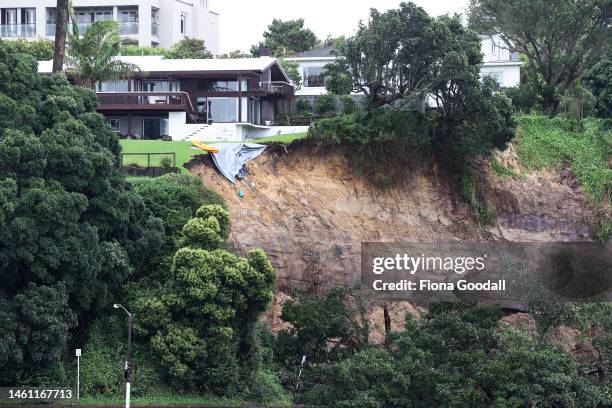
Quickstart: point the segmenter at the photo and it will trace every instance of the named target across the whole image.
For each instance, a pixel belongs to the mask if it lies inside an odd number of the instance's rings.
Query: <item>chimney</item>
[[[272,52],[270,48],[265,46],[261,46],[263,47],[260,47],[260,56],[272,56]]]

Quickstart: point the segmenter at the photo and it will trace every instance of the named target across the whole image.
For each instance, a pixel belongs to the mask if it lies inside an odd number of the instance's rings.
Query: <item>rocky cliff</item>
[[[493,172],[488,163],[480,164],[485,174],[487,196],[497,207],[496,225],[482,228],[475,221],[471,211],[445,176],[431,163],[425,162],[406,170],[405,177],[393,187],[381,188],[373,184],[365,177],[357,175],[349,166],[345,154],[336,149],[318,149],[305,143],[296,143],[286,146],[271,146],[264,154],[248,164],[248,176],[234,185],[220,175],[205,155],[189,164],[191,172],[201,177],[206,185],[218,191],[225,199],[232,217],[230,241],[240,253],[259,246],[266,251],[277,270],[280,291],[303,290],[318,292],[334,286],[352,286],[358,283],[360,274],[360,243],[364,241],[489,241],[493,240],[528,241],[568,241],[589,239],[589,223],[593,210],[571,174],[563,171],[528,173],[520,170],[512,147],[498,156],[498,161],[519,175],[512,177],[502,177]],[[237,191],[244,191],[244,197],[240,198]]]

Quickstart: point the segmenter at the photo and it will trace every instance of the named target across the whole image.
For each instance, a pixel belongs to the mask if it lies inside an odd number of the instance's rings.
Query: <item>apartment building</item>
[[[168,48],[184,37],[189,37],[203,39],[207,48],[214,54],[219,54],[219,15],[209,9],[209,0],[73,0],[73,15],[81,30],[85,30],[96,21],[113,20],[119,22],[121,31],[127,42],[141,46],[148,46]],[[29,39],[44,38],[52,40],[55,34],[56,24],[56,0],[1,0],[0,5],[0,39],[13,39],[22,38]]]

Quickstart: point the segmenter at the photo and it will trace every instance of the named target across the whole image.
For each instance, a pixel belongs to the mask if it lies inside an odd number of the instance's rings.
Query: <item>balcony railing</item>
[[[177,91],[179,92],[145,92],[136,91],[132,92],[97,92],[97,96],[99,101],[99,109],[106,110],[138,109],[149,110],[185,110],[191,113],[195,112],[193,105],[187,92]]]
[[[0,37],[32,37],[36,36],[36,24],[32,23],[33,24],[4,24],[0,25]]]
[[[123,35],[131,35],[138,34],[139,30],[139,22],[137,21],[121,21],[119,22],[120,28],[120,33]]]
[[[270,81],[268,82],[259,82],[259,88],[262,90],[272,94],[281,95],[292,95],[294,91],[293,86],[289,83],[282,81]]]
[[[136,21],[132,22],[119,22],[120,28],[120,33],[123,35],[131,35],[138,34],[139,30],[139,22]],[[78,23],[79,33],[82,34],[90,28],[94,23],[90,22],[82,22]],[[47,23],[47,36],[54,36],[56,32],[56,24],[52,23]],[[69,23],[68,29],[72,31],[72,25],[73,24]]]

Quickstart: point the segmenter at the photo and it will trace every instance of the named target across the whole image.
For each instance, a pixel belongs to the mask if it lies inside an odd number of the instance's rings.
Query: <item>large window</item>
[[[206,79],[198,81],[198,88],[200,91],[213,92],[238,92],[238,82],[235,80],[219,80]]]
[[[164,117],[148,117],[144,116],[143,119],[143,139],[158,139],[164,136],[168,135],[168,118]]]
[[[197,102],[198,110],[201,115],[205,117],[207,121],[223,123],[230,122],[238,122],[238,98],[232,97],[198,97]]]
[[[163,79],[156,79],[154,80],[147,80],[137,81],[136,86],[136,90],[146,92],[167,92],[170,90],[169,86],[169,80]],[[171,92],[176,92],[180,91],[180,80],[173,80]]]
[[[323,73],[324,69],[322,65],[320,66],[308,66],[304,67],[304,87],[325,87]]]
[[[112,81],[101,81],[97,83],[96,90],[98,92],[128,92],[128,80],[114,80]]]

